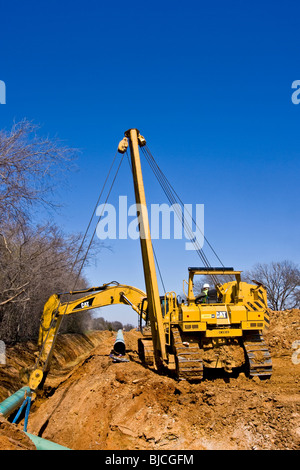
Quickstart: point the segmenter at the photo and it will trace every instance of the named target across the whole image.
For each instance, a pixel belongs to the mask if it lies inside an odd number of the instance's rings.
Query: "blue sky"
[[[137,127],[145,137],[152,154],[185,203],[205,205],[205,234],[225,265],[246,271],[256,263],[289,259],[299,264],[300,223],[299,218],[299,165],[300,106],[292,103],[292,82],[300,79],[299,57],[300,53],[299,1],[250,2],[230,1],[154,1],[149,2],[47,1],[1,1],[1,19],[0,42],[1,48],[0,79],[6,83],[6,105],[0,105],[0,127],[9,129],[13,122],[25,117],[41,125],[41,134],[60,137],[67,145],[81,149],[76,171],[57,193],[57,198],[64,206],[54,220],[67,232],[84,232],[119,142],[128,128]],[[114,280],[144,288],[139,242],[130,240],[110,241],[111,250],[103,249],[94,265],[85,270],[91,284],[95,285]],[[188,266],[201,264],[196,254],[185,250],[183,240],[157,240],[154,245],[167,289],[181,293]],[[126,160],[122,167],[109,202],[116,204],[120,195],[126,195],[133,203],[133,185]],[[167,201],[143,160],[147,201],[161,203]],[[135,322],[135,314],[126,310],[121,319]],[[204,250],[213,265],[216,261],[205,244]]]

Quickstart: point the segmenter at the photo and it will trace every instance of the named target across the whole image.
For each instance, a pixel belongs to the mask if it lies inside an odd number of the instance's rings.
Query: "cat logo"
[[[74,307],[73,311],[75,310],[79,310],[87,308],[91,308],[95,297],[93,297],[85,301],[81,302],[75,307]]]

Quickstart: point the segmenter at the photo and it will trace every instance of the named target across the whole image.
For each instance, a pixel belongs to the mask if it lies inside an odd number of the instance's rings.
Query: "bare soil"
[[[124,333],[128,362],[122,363],[114,362],[109,355],[115,339],[115,332],[94,332],[87,335],[60,335],[52,367],[45,384],[43,396],[38,396],[32,406],[28,427],[28,432],[75,450],[246,450],[295,450],[300,448],[300,355],[295,341],[300,340],[300,310],[283,312],[271,312],[271,325],[265,336],[273,359],[273,374],[270,380],[263,381],[246,378],[242,373],[236,378],[229,374],[221,376],[213,375],[197,384],[180,381],[168,376],[160,375],[154,370],[145,367],[140,363],[137,352],[137,340],[140,334],[134,330]],[[24,385],[20,373],[23,368],[33,364],[36,347],[33,343],[28,343],[7,349],[7,364],[0,367],[0,401]],[[26,436],[22,431],[22,421],[17,426],[2,419],[0,423],[0,449],[31,448],[31,441],[19,439]]]

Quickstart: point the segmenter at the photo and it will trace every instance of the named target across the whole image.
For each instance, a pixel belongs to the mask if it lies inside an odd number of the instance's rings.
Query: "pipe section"
[[[0,415],[4,416],[6,418],[10,416],[15,410],[21,406],[26,397],[26,395],[30,395],[31,392],[30,387],[26,386],[20,389],[12,395],[0,403]]]
[[[122,330],[120,328],[117,333],[116,339],[114,344],[114,348],[113,349],[115,353],[121,355],[125,355],[126,349],[125,343]]]
[[[39,437],[26,432],[25,434],[27,435],[34,444],[35,445],[37,450],[72,450],[68,448],[60,445],[51,441],[49,441]]]

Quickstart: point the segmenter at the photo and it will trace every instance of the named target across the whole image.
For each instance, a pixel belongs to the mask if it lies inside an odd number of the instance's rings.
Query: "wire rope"
[[[148,147],[146,146],[141,148],[148,163],[158,181],[171,205],[175,213],[181,222],[186,233],[195,247],[195,250],[207,269],[211,268],[209,261],[202,248],[194,236],[194,234],[186,217],[185,210],[198,229],[220,263],[224,267],[223,263],[212,246],[204,235],[193,217],[185,207],[181,199],[173,187],[156,162]],[[209,277],[213,280],[214,284],[217,284],[217,278],[212,273]],[[178,207],[179,204],[180,210]]]
[[[122,155],[119,164],[112,182],[110,187],[101,213],[99,219],[98,223],[97,223],[79,269],[77,273],[72,291],[74,291],[79,278],[87,258],[88,254],[93,242],[97,229],[97,228],[102,216],[109,197],[113,187],[120,168],[123,160],[124,155]],[[83,238],[71,268],[71,274],[72,274],[78,262],[79,253],[81,251],[91,225],[95,213],[100,201],[109,177],[115,162],[118,152],[116,152],[106,178],[103,185],[87,227]],[[37,367],[39,363],[46,343],[51,329],[52,328],[57,317],[58,309],[61,303],[60,299],[55,314],[54,314],[49,326],[47,334],[45,340],[44,340],[36,362],[35,367]],[[62,321],[67,310],[70,300],[68,300],[63,314],[62,315]],[[53,338],[53,343],[54,345],[58,332],[59,328],[57,328]],[[44,371],[47,364],[47,360],[42,370]]]

